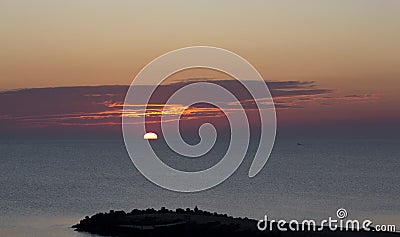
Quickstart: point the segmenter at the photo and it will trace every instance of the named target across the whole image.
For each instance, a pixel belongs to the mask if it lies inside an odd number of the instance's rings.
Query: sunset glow
[[[84,128],[97,132],[118,132],[122,116],[132,118],[132,124],[146,116],[146,123],[157,124],[162,115],[166,122],[180,120],[185,121],[206,118],[219,118],[223,115],[218,108],[187,106],[185,101],[166,105],[166,98],[179,87],[195,81],[212,81],[234,90],[233,78],[225,73],[210,70],[192,69],[173,74],[160,86],[160,96],[155,96],[151,101],[124,106],[124,97],[133,75],[154,58],[171,50],[187,46],[200,44],[225,48],[242,56],[253,64],[267,82],[270,88],[278,114],[279,126],[289,126],[304,127],[306,123],[321,126],[326,123],[350,127],[356,126],[376,127],[391,124],[400,119],[399,102],[400,68],[395,66],[400,60],[398,43],[400,39],[398,1],[296,2],[292,2],[289,9],[284,2],[259,2],[255,4],[240,4],[224,1],[214,4],[202,4],[194,2],[159,2],[160,8],[170,11],[155,10],[153,4],[143,2],[139,8],[135,2],[105,2],[93,8],[91,4],[85,4],[79,1],[54,3],[50,1],[17,3],[7,0],[0,6],[0,23],[3,37],[1,49],[3,56],[0,60],[1,81],[0,86],[0,127],[5,138],[10,134],[35,134],[56,129],[68,133],[74,126],[78,132]],[[227,101],[222,110],[227,113],[235,113],[241,104]],[[147,17],[145,12],[151,12],[166,24],[160,24],[153,20],[143,21]],[[244,96],[240,100],[247,111],[253,109],[251,102]],[[73,9],[81,9],[82,14],[76,15]],[[238,40],[237,35],[243,35],[244,39]],[[267,110],[272,104],[263,104]],[[24,12],[24,20],[19,16]],[[206,18],[201,12],[207,12]]]

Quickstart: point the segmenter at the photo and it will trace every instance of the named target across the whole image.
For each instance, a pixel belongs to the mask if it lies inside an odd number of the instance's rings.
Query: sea
[[[232,216],[260,219],[267,215],[269,219],[301,220],[306,219],[321,220],[336,216],[336,211],[341,208],[347,209],[348,218],[360,220],[369,219],[375,224],[393,224],[400,229],[400,140],[393,139],[307,138],[282,138],[278,137],[267,164],[255,178],[248,178],[248,170],[251,163],[251,155],[228,180],[217,186],[205,191],[193,193],[182,193],[166,190],[147,180],[134,166],[121,139],[78,140],[42,139],[26,139],[0,140],[0,237],[84,237],[93,235],[75,232],[71,227],[84,217],[111,210],[125,210],[166,207],[170,209],[193,207],[214,212],[225,213]],[[193,168],[191,164],[203,168],[216,160],[205,157],[192,159],[182,158],[166,152],[166,161],[170,166]],[[213,152],[214,157],[222,152]]]

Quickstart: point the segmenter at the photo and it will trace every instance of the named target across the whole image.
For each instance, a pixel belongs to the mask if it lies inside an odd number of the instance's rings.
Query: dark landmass
[[[372,229],[369,231],[335,231],[325,228],[321,231],[279,231],[276,225],[272,225],[272,230],[260,231],[257,227],[257,220],[246,218],[236,218],[223,214],[213,213],[206,211],[200,210],[196,207],[195,209],[183,209],[179,208],[174,211],[163,207],[159,210],[151,209],[141,210],[135,209],[128,213],[121,211],[114,211],[112,210],[108,213],[99,213],[89,217],[87,216],[78,223],[72,227],[77,231],[106,236],[118,236],[116,237],[136,236],[140,237],[145,236],[159,236],[184,237],[191,236],[195,237],[206,236],[268,236],[272,237],[277,236],[282,237],[289,236],[303,237],[310,236],[331,236],[335,237],[342,236],[354,237],[369,236],[396,237],[400,237],[400,234],[391,232],[376,232]]]

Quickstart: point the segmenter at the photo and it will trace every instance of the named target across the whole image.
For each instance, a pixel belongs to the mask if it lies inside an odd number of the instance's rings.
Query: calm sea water
[[[304,145],[298,146],[296,140],[286,139],[278,139],[266,167],[253,180],[247,177],[248,168],[251,161],[247,160],[231,178],[213,189],[197,193],[187,194],[172,192],[159,188],[148,181],[135,169],[125,149],[123,142],[119,140],[90,140],[80,141],[74,140],[0,141],[0,233],[1,237],[38,236],[44,237],[51,236],[69,237],[76,236],[91,236],[72,231],[71,226],[87,215],[111,210],[154,207],[159,208],[163,206],[170,208],[199,206],[199,208],[239,216],[261,218],[266,214],[271,218],[300,219],[308,218],[322,219],[330,216],[335,217],[337,208],[346,208],[352,219],[371,219],[375,223],[400,225],[400,169],[399,140],[325,139],[305,139],[301,141]],[[171,156],[166,158],[167,163],[178,166],[189,166],[191,162],[200,167],[209,165],[210,160],[185,160]]]

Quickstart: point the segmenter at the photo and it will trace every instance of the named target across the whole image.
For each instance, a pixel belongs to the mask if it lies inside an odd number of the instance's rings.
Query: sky
[[[58,1],[51,0],[23,1],[0,0],[0,91],[1,105],[0,128],[12,134],[20,121],[14,116],[29,116],[33,114],[43,117],[70,113],[67,109],[57,112],[43,90],[35,90],[30,88],[60,87],[66,97],[61,102],[68,109],[72,105],[86,105],[85,109],[81,108],[80,113],[104,112],[104,108],[86,106],[88,96],[75,100],[67,95],[78,87],[90,94],[101,85],[129,85],[139,70],[153,59],[171,50],[194,45],[206,45],[224,48],[239,54],[253,64],[268,83],[283,83],[294,82],[308,90],[318,89],[325,92],[315,95],[275,96],[275,103],[297,105],[278,109],[278,126],[298,128],[310,125],[315,129],[340,126],[344,130],[359,127],[357,131],[375,130],[398,131],[400,93],[398,93],[400,79],[400,2],[395,0],[379,1],[366,0],[334,1],[254,1],[247,3],[240,1],[90,1],[86,0]],[[114,87],[107,87],[98,102],[108,101],[107,90],[123,95],[123,86],[116,92]],[[22,110],[16,108],[27,102],[31,107]],[[35,100],[23,96],[28,92],[33,93]],[[121,102],[124,96],[120,96],[112,102]],[[199,77],[198,72],[185,77]],[[9,125],[11,120],[14,125],[14,130]],[[39,110],[48,107],[54,110]],[[41,128],[48,123],[42,121]]]

